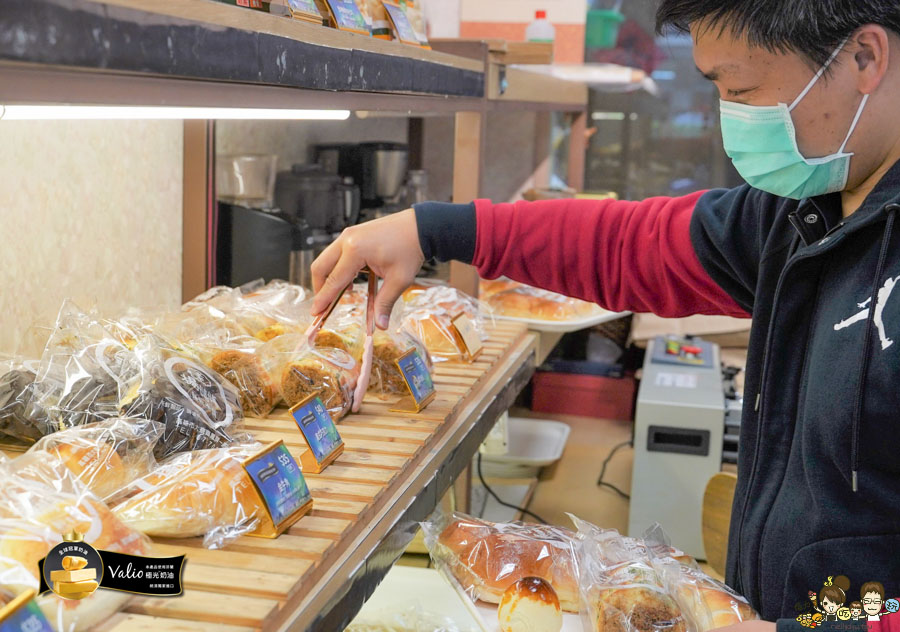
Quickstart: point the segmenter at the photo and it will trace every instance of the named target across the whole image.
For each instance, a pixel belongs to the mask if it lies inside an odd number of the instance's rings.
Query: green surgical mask
[[[725,151],[744,180],[755,188],[784,198],[801,199],[842,191],[847,184],[851,153],[845,153],[846,145],[856,128],[868,100],[868,94],[864,96],[846,138],[837,153],[824,157],[807,159],[799,151],[791,113],[822,76],[846,44],[845,39],[791,105],[780,103],[775,106],[756,106],[720,101],[721,125]]]

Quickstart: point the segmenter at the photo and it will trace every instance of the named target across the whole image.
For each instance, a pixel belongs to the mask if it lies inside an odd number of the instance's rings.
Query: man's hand
[[[775,632],[777,623],[757,620],[753,621],[747,621],[737,624],[716,629],[715,632]]]
[[[316,294],[312,307],[312,315],[316,316],[327,309],[341,290],[348,286],[363,267],[367,266],[384,281],[376,297],[376,325],[383,330],[387,328],[392,307],[396,300],[412,282],[424,262],[424,256],[419,243],[415,212],[411,209],[346,229],[313,263],[311,268],[314,290]]]

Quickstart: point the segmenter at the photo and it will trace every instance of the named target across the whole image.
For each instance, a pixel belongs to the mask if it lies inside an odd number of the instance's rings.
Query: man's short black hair
[[[657,29],[660,33],[670,26],[682,32],[689,32],[691,25],[703,20],[706,27],[730,31],[737,36],[745,36],[750,44],[774,52],[794,52],[805,56],[815,65],[823,65],[837,46],[858,28],[866,24],[877,24],[900,34],[900,0],[661,0],[657,13]]]

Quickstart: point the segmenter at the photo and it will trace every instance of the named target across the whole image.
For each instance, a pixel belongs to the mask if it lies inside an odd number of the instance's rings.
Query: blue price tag
[[[368,26],[363,15],[354,0],[327,0],[330,9],[339,29],[366,34],[369,34]]]
[[[36,591],[32,590],[22,594],[4,608],[0,608],[0,632],[53,632],[53,628],[49,624],[38,605],[33,598]]]
[[[415,44],[419,44],[416,34],[405,12],[399,5],[389,2],[383,2],[384,6],[395,28],[397,37],[401,42]]]
[[[338,431],[332,418],[318,395],[309,400],[291,408],[291,413],[301,432],[305,438],[317,462],[321,463],[334,453],[343,443]]]
[[[310,501],[310,493],[299,466],[282,441],[247,460],[244,466],[265,504],[273,523],[277,527],[290,518]]]
[[[417,350],[413,348],[398,359],[397,364],[408,386],[417,407],[421,408],[433,397],[435,393],[432,379],[425,362]]]
[[[294,12],[311,16],[317,16],[321,19],[321,14],[316,5],[315,0],[288,0],[288,7]]]

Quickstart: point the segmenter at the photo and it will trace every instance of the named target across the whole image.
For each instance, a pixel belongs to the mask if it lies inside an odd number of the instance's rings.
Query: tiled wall
[[[63,299],[72,298],[85,307],[93,303],[106,312],[115,312],[129,306],[175,308],[180,304],[182,261],[182,123],[174,121],[85,122],[81,121],[37,122],[0,122],[0,351],[15,352],[24,340],[24,333],[31,324],[52,322]]]

